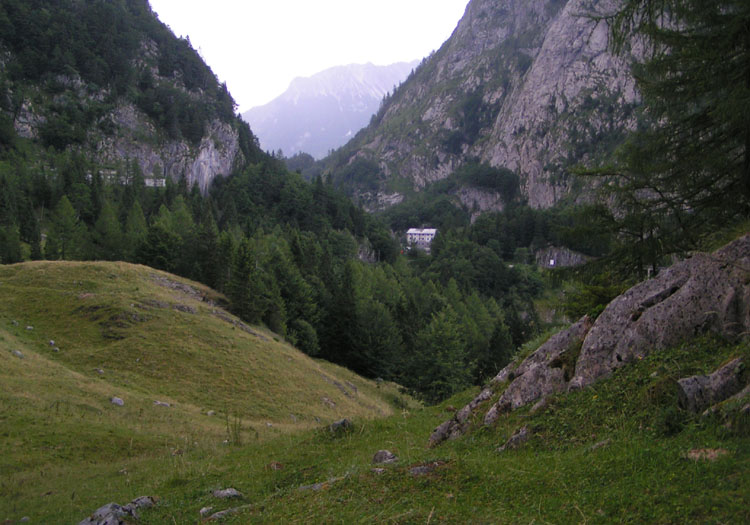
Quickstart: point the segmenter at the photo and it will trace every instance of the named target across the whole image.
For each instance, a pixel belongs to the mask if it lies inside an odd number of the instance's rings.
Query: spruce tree
[[[121,227],[114,209],[110,203],[105,200],[98,218],[94,226],[92,237],[94,258],[112,261],[121,259],[123,255],[123,235]]]
[[[134,261],[136,258],[136,251],[147,234],[148,228],[143,211],[137,199],[133,203],[128,213],[126,221],[124,237],[125,241],[125,254],[128,260]]]
[[[435,404],[468,387],[471,383],[471,370],[474,363],[467,363],[466,343],[461,334],[459,319],[452,307],[448,306],[439,312],[433,315],[430,323],[418,333],[416,341],[416,353],[411,369],[410,377],[403,378],[411,388],[414,394],[422,398],[428,403]]]
[[[85,238],[87,233],[85,228],[79,220],[75,210],[66,196],[63,196],[58,203],[54,210],[47,248],[44,255],[49,259],[60,259],[67,260],[79,258],[84,250]]]

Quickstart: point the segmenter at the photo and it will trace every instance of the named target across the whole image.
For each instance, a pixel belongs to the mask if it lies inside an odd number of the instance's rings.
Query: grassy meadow
[[[750,418],[736,410],[738,402],[725,403],[720,413],[710,417],[691,416],[676,408],[675,379],[709,371],[737,356],[750,360],[750,345],[705,338],[650,356],[583,391],[553,397],[546,408],[533,414],[527,407],[504,416],[491,428],[482,427],[478,416],[470,433],[433,449],[426,447],[430,431],[478,393],[470,390],[436,407],[421,407],[390,385],[376,385],[341,368],[306,357],[264,329],[239,325],[220,308],[222,298],[202,286],[145,267],[115,263],[28,263],[0,268],[0,520],[15,522],[28,515],[30,523],[76,523],[109,501],[124,504],[143,494],[159,498],[156,507],[142,511],[140,523],[198,523],[201,508],[238,509],[221,520],[229,523],[750,523]],[[497,448],[524,425],[530,429],[531,439],[519,448],[498,453]],[[372,465],[372,457],[379,449],[390,449],[400,460],[392,465]],[[332,434],[325,425],[346,416],[355,423],[348,431]],[[239,490],[244,497],[228,501],[214,498],[212,491],[229,487]],[[714,450],[717,459],[691,459],[691,450]],[[124,400],[124,407],[110,403],[113,395]]]

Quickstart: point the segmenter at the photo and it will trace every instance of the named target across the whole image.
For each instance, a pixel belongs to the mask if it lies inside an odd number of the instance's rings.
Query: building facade
[[[429,254],[431,243],[437,233],[437,229],[428,229],[412,228],[407,231],[406,237],[409,248],[418,248],[423,250]]]

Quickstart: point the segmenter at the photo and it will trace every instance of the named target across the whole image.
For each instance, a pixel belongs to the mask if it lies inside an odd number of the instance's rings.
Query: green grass
[[[135,486],[139,491],[174,482],[175,473],[186,469],[185,457],[220,458],[234,445],[259,443],[346,417],[364,420],[391,415],[393,400],[402,398],[393,385],[376,385],[344,369],[305,356],[263,328],[252,327],[253,334],[243,330],[217,305],[223,298],[207,288],[149,268],[121,263],[57,263],[43,262],[0,267],[0,475],[0,519],[17,519],[27,514],[36,522],[76,522],[99,506],[101,500],[126,499]],[[122,408],[109,402],[114,395],[125,400]],[[170,403],[170,407],[156,406],[155,401]],[[191,286],[180,290],[175,283]]]
[[[476,388],[435,407],[420,408],[389,386],[380,388],[347,372],[303,357],[264,332],[267,342],[237,330],[223,336],[209,315],[199,324],[189,322],[207,306],[152,283],[153,270],[125,265],[38,265],[0,268],[0,286],[5,304],[0,307],[0,505],[0,519],[30,518],[35,523],[75,523],[108,501],[125,503],[140,495],[158,496],[158,506],[142,513],[141,523],[196,523],[201,507],[227,508],[245,505],[244,510],[223,520],[227,523],[750,523],[750,423],[747,416],[696,418],[676,408],[674,380],[693,374],[709,372],[736,356],[750,360],[750,346],[703,338],[648,357],[585,390],[552,397],[546,409],[532,415],[527,407],[502,416],[494,427],[484,428],[478,413],[469,434],[430,450],[427,439],[434,427],[449,417],[448,405],[460,407],[476,395]],[[236,347],[258,374],[279,373],[272,363],[279,360],[298,384],[290,385],[286,399],[256,409],[253,398],[227,400],[221,415],[211,418],[204,414],[234,388],[228,381],[198,369],[210,360],[241,359],[231,352]],[[102,318],[74,317],[79,294],[58,302],[49,298],[29,305],[30,297],[61,294],[73,290],[79,280],[97,296],[112,295],[107,307],[129,309],[129,301],[152,299],[193,305],[196,315],[163,308],[147,312],[155,318],[122,328],[120,341],[103,338]],[[193,364],[179,367],[181,376],[169,374],[169,360],[146,373],[131,362],[137,354],[159,363],[156,354],[170,336],[201,350],[178,352],[179,358]],[[327,407],[317,399],[328,395],[355,424],[352,430],[334,437],[316,415]],[[496,449],[524,424],[531,429],[531,440],[518,449],[498,453]],[[381,474],[373,472],[372,457],[378,449],[389,449],[401,458]],[[91,356],[119,359],[116,378],[90,371]],[[686,455],[694,448],[721,448],[729,452],[715,461],[692,461]],[[282,397],[284,381],[244,371],[258,385]],[[357,383],[359,398],[352,400],[319,376],[322,369],[334,381]],[[228,486],[240,490],[245,498],[229,503],[212,498],[211,491]],[[297,394],[310,401],[292,423],[288,406],[304,406]],[[422,464],[435,467],[427,475],[413,476],[409,469]],[[121,394],[126,401],[124,408],[111,406],[107,396]],[[52,331],[61,347],[59,355],[48,349]],[[152,405],[155,398],[175,403],[169,409]],[[237,446],[222,443],[238,432],[240,438]],[[292,367],[303,367],[308,377],[299,379]],[[126,342],[138,343],[138,353],[129,354]],[[63,332],[75,318],[79,329]],[[25,360],[12,355],[13,348],[24,352]],[[118,345],[119,353],[107,352],[107,345]],[[169,327],[150,326],[157,318]],[[323,482],[317,490],[299,488]],[[25,331],[25,323],[34,322],[34,331]],[[250,386],[237,386],[245,396]]]
[[[555,396],[546,410],[531,416],[526,408],[505,416],[492,428],[477,427],[468,435],[434,449],[425,447],[431,429],[448,417],[445,405],[461,406],[477,392],[466,392],[438,407],[412,410],[378,421],[359,423],[353,432],[336,440],[320,430],[233,450],[223,463],[214,463],[214,474],[204,481],[191,481],[190,490],[161,491],[165,501],[146,516],[147,524],[194,521],[201,506],[212,505],[217,510],[231,506],[250,505],[240,514],[227,518],[225,523],[428,523],[620,523],[742,523],[750,521],[750,444],[747,426],[728,429],[719,421],[672,413],[674,399],[664,383],[686,375],[708,372],[738,354],[750,359],[749,347],[702,339],[646,359],[585,391]],[[520,449],[499,453],[495,450],[524,424],[532,428],[533,438]],[[399,455],[401,462],[386,467],[383,475],[372,472],[371,456],[383,447]],[[246,495],[242,502],[219,504],[209,494],[218,486],[234,486]],[[713,462],[687,460],[687,451],[696,448],[725,448],[729,454]],[[415,465],[439,463],[429,475],[415,477],[408,470]],[[318,491],[302,490],[298,487],[338,479]],[[269,471],[264,467],[273,460],[285,465],[282,471]]]

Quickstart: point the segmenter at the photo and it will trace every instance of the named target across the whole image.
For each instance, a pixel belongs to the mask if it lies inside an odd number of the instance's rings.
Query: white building
[[[407,231],[407,243],[409,247],[417,247],[429,253],[431,243],[437,233],[437,229],[426,229],[412,228]]]
[[[147,187],[157,187],[162,188],[166,187],[166,178],[144,178],[144,185]]]

